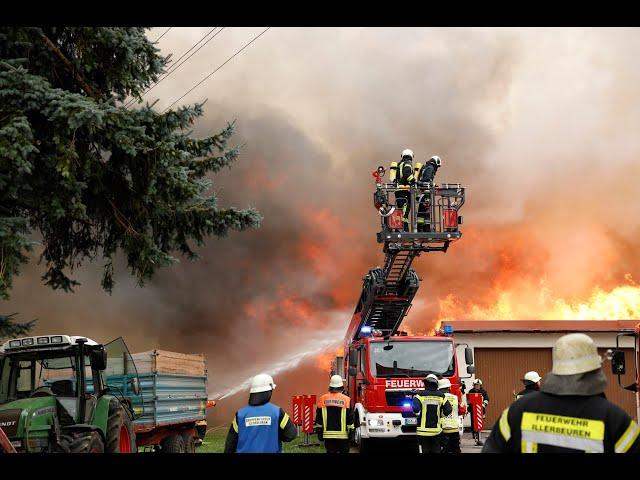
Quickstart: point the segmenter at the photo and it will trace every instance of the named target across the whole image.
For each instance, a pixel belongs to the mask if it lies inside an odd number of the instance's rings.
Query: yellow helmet
[[[553,346],[552,354],[553,364],[552,373],[559,375],[573,375],[593,371],[599,369],[602,363],[602,359],[597,352],[597,347],[594,342],[588,335],[581,333],[573,333],[560,337]]]

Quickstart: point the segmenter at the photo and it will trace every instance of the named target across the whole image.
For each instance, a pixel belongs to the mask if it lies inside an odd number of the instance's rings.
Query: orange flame
[[[550,320],[619,320],[640,318],[640,287],[636,285],[629,273],[625,277],[629,284],[616,287],[608,291],[596,286],[585,300],[568,300],[555,296],[542,280],[539,284],[520,285],[516,288],[497,290],[492,303],[461,303],[452,293],[440,301],[440,321],[447,321],[457,319],[490,320],[509,320],[514,319],[531,320],[535,319]]]

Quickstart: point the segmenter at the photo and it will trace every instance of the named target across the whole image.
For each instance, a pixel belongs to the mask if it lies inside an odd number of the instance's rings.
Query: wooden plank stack
[[[150,351],[132,354],[133,359],[138,373],[160,373],[177,374],[197,376],[202,376],[206,375],[205,359],[203,354],[188,354],[159,350]]]

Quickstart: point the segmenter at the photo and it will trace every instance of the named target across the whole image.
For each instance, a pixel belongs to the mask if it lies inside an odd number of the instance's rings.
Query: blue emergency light
[[[453,335],[454,331],[454,329],[452,325],[447,325],[449,324],[443,326],[445,327],[443,328],[445,336],[446,335]]]
[[[403,403],[403,407],[405,408],[409,408],[413,405],[412,404],[408,402],[404,402],[406,403]]]
[[[371,334],[372,330],[372,326],[368,326],[364,325],[366,326],[361,327],[360,333],[363,335],[367,335]]]

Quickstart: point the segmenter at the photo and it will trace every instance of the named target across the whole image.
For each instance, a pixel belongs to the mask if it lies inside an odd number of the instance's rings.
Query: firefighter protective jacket
[[[442,433],[442,418],[450,414],[453,410],[451,404],[446,399],[444,393],[435,389],[427,388],[413,398],[413,410],[417,417],[417,427],[416,434],[419,436],[433,436]]]
[[[414,169],[411,161],[403,161],[399,164],[398,169],[397,179],[399,185],[408,185],[414,183],[415,180],[414,175]]]
[[[443,417],[442,422],[442,431],[445,433],[459,433],[458,412],[458,397],[455,395],[445,391],[445,397],[451,406],[451,413]]]
[[[436,174],[438,169],[438,167],[434,161],[429,161],[420,169],[418,180],[421,182],[426,182],[433,183]]]
[[[640,428],[624,410],[605,399],[603,395],[586,396],[570,395],[556,395],[544,392],[534,392],[523,397],[504,410],[481,451],[491,453],[513,452],[518,453],[574,453],[578,452],[601,453],[640,453]]]
[[[315,424],[316,430],[320,439],[348,439],[350,430],[354,429],[353,413],[350,407],[350,398],[342,393],[330,392],[321,396],[317,403]]]

